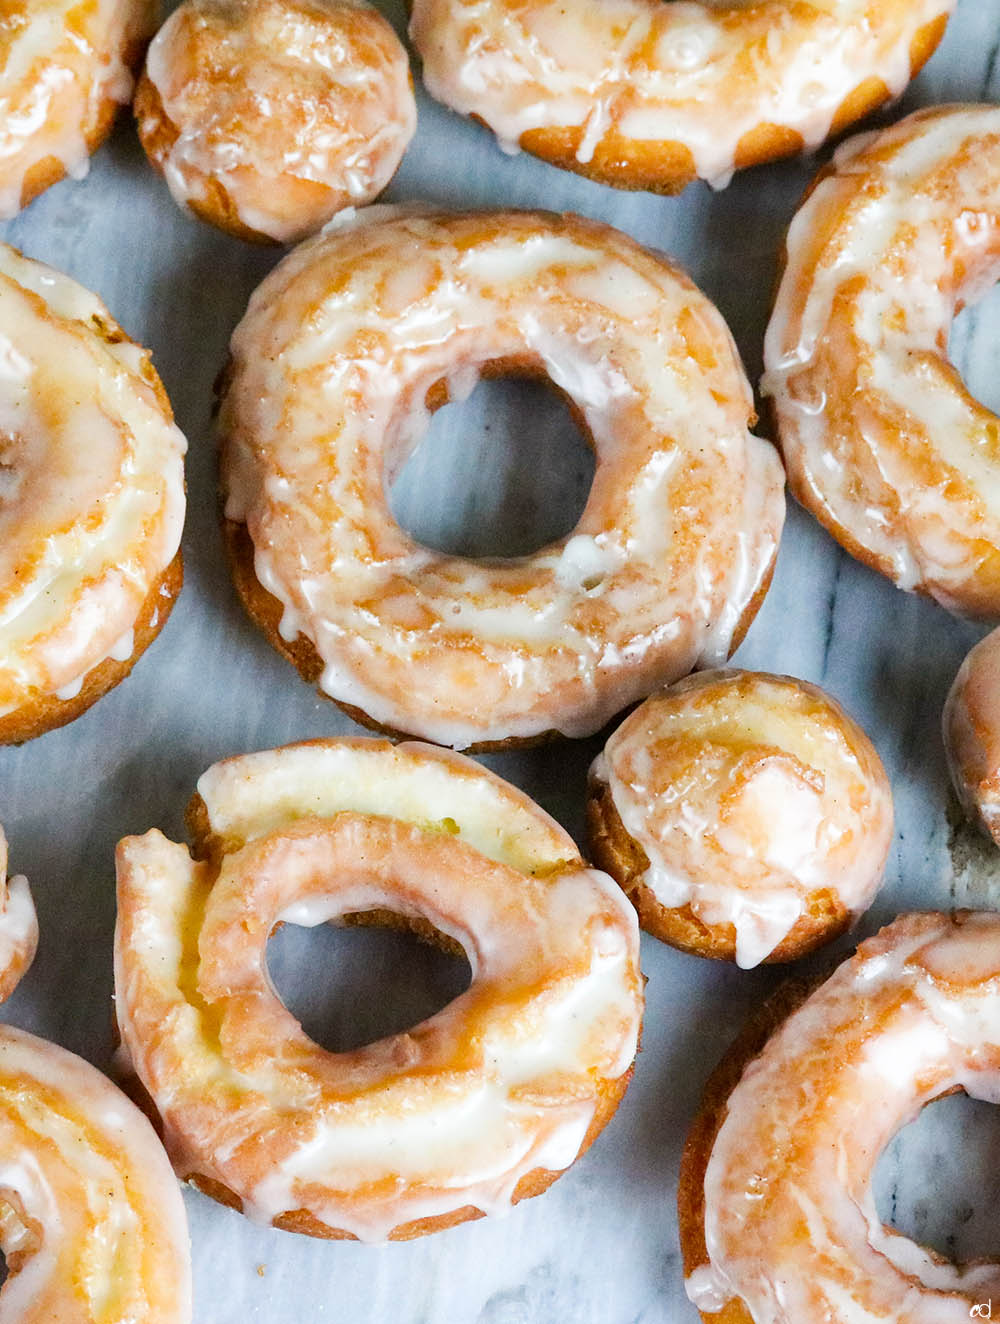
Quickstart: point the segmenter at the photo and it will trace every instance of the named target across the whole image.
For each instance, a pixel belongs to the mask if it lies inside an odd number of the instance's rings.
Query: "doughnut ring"
[[[993,1101],[1000,1085],[1000,916],[994,913],[906,914],[868,941],[809,997],[801,982],[788,984],[753,1020],[711,1077],[682,1161],[679,1195],[680,1227],[688,1294],[707,1324],[783,1324],[790,1320],[900,1321],[909,1324],[967,1324],[971,1306],[1000,1289],[1000,1265],[953,1265],[880,1223],[871,1191],[872,1170],[885,1145],[927,1102],[956,1091]]]
[[[0,743],[18,743],[72,720],[126,676],[166,620],[182,580],[179,544],[185,504],[183,473],[184,439],[173,423],[169,402],[147,352],[127,338],[98,298],[61,273],[0,244],[0,396],[5,422],[0,442]]]
[[[890,784],[876,751],[861,728],[819,687],[788,677],[736,671],[715,671],[692,676],[642,703],[611,736],[591,771],[588,806],[590,857],[617,880],[635,904],[642,927],[658,938],[693,954],[735,960],[743,969],[765,961],[791,961],[841,934],[870,903],[880,883],[892,837],[893,814]]]
[[[0,219],[9,219],[41,192],[68,174],[79,179],[87,173],[89,158],[110,132],[117,109],[131,98],[133,83],[132,72],[155,25],[153,0],[10,0],[4,8],[0,63]]]
[[[116,1003],[123,1046],[162,1119],[165,1142],[179,1176],[257,1220],[318,1237],[405,1240],[473,1218],[541,1192],[587,1147],[613,1114],[630,1078],[642,1010],[637,925],[612,880],[584,866],[569,836],[522,793],[460,755],[426,746],[361,739],[314,742],[222,761],[202,775],[189,815],[196,858],[155,831],[119,843]],[[347,1053],[328,1053],[310,1040],[275,995],[266,972],[265,942],[276,924],[345,921],[398,924],[468,955],[474,978],[468,992],[412,1030]]]
[[[34,905],[27,879],[22,875],[7,878],[8,846],[2,827],[0,829],[0,1002],[6,1001],[33,961],[38,944],[38,924]]]
[[[950,689],[943,712],[943,735],[949,770],[956,793],[966,812],[1000,844],[1000,631],[995,630],[978,643],[965,658]]]
[[[983,295],[996,279],[1000,254],[1000,107],[956,106],[920,111],[881,133],[857,137],[842,145],[831,167],[821,173],[790,226],[784,270],[765,342],[764,394],[769,396],[792,490],[844,548],[906,589],[918,590],[957,612],[987,617],[1000,615],[1000,501],[995,494],[998,419],[971,396],[946,356],[950,323],[957,309]]]
[[[170,15],[150,46],[134,102],[140,138],[152,165],[163,174],[175,201],[216,226],[247,240],[293,242],[317,230],[340,210],[371,201],[389,183],[415,130],[416,112],[407,54],[387,21],[361,0],[187,0]]]
[[[721,662],[740,641],[767,588],[783,519],[783,476],[773,448],[748,432],[753,403],[729,332],[716,310],[679,270],[612,229],[581,218],[544,213],[406,214],[379,207],[298,247],[258,288],[232,340],[220,411],[226,531],[237,587],[251,615],[304,676],[363,723],[461,748],[487,749],[558,735],[590,735],[622,708],[701,663]],[[525,558],[472,561],[423,548],[398,527],[389,510],[384,483],[418,443],[433,408],[469,394],[483,373],[545,376],[571,401],[597,453],[596,474],[586,507],[573,533]]]
[[[938,45],[955,0],[834,0],[805,4],[790,0],[664,4],[657,0],[616,0],[598,5],[551,0],[412,0],[411,36],[423,60],[423,80],[432,97],[488,125],[506,151],[523,149],[558,166],[620,188],[676,193],[697,177],[723,188],[735,170],[812,148],[902,90]]]

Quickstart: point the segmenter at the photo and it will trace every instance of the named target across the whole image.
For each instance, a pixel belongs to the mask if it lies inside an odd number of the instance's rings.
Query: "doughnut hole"
[[[432,414],[429,426],[395,473],[386,473],[389,502],[394,519],[420,544],[442,553],[470,557],[511,558],[530,554],[570,533],[583,515],[596,469],[593,450],[577,411],[548,379],[533,372],[507,374],[502,366],[485,365],[484,377],[466,399],[449,401],[445,382],[432,387],[426,403]]]
[[[958,312],[951,325],[948,340],[948,357],[972,395],[985,407],[995,413],[1000,413],[1000,383],[996,371],[996,353],[1000,330],[1000,285],[994,284],[979,298],[973,298]]]
[[[930,1102],[913,1122],[902,1128],[879,1157],[872,1180],[877,1212],[885,1225],[952,1262],[960,1264],[975,1260],[1000,1260],[1000,1234],[997,1230],[995,1212],[1000,1200],[1000,1173],[994,1159],[1000,1145],[1000,1108],[960,1092]]]
[[[332,1052],[347,1052],[407,1030],[443,1009],[470,986],[473,972],[461,947],[426,923],[418,931],[408,919],[382,912],[345,917],[344,925],[320,924],[310,928],[285,923],[273,932],[267,946],[267,968],[278,996],[315,1043]]]
[[[12,1191],[5,1191],[0,1203],[0,1288],[12,1276],[17,1274],[27,1263],[33,1255],[41,1249],[44,1238],[43,1230],[39,1223],[27,1214],[19,1198]]]

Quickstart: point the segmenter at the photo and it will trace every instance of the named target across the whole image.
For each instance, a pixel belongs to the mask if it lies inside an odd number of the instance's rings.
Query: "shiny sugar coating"
[[[7,877],[8,847],[2,827],[0,827],[0,1003],[8,998],[34,959],[38,941],[38,922],[28,882],[23,875]]]
[[[943,735],[950,774],[958,797],[966,811],[1000,844],[1000,630],[994,630],[976,645],[965,658],[950,689],[943,712]]]

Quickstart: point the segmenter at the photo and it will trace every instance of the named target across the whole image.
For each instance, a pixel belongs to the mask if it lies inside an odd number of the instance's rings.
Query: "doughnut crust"
[[[994,630],[978,643],[965,658],[949,691],[942,715],[942,730],[949,771],[955,791],[966,813],[1000,845],[1000,690],[1000,631]]]

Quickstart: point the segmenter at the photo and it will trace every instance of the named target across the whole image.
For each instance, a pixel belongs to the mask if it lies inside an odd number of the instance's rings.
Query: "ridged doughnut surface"
[[[1000,1097],[1000,914],[960,912],[952,915],[925,913],[903,916],[868,941],[805,1001],[790,992],[762,1012],[711,1078],[681,1166],[679,1210],[688,1295],[710,1324],[966,1324],[975,1304],[1000,1296],[1000,1265],[985,1262],[958,1268],[880,1223],[871,1190],[872,1171],[885,1145],[929,1102],[956,1089],[995,1103]],[[752,1040],[768,1030],[771,1035],[763,1049]]]
[[[371,201],[391,179],[415,128],[416,112],[407,54],[384,17],[361,0],[186,0],[169,18],[151,44],[135,100],[139,134],[151,162],[162,172],[176,202],[215,224],[245,238],[292,242],[317,230],[339,210]]]
[[[360,739],[318,742],[223,761],[201,776],[191,814],[196,858],[155,831],[119,844],[116,1008],[124,1045],[162,1120],[166,1143],[178,1174],[258,1220],[320,1237],[411,1238],[496,1210],[547,1188],[609,1120],[630,1078],[642,1008],[637,929],[632,911],[610,878],[584,866],[568,836],[521,792],[459,755],[425,746]],[[266,971],[266,940],[279,921],[310,925],[361,915],[375,922],[400,922],[463,947],[473,969],[472,985],[457,1000],[412,1030],[346,1053],[329,1053],[313,1043],[275,995]]]
[[[487,123],[507,150],[523,148],[560,166],[620,187],[675,193],[697,176],[723,187],[737,168],[811,148],[891,96],[898,95],[936,47],[955,0],[765,0],[761,3],[625,0],[413,0],[411,34],[422,59],[427,91],[450,107]]]
[[[0,245],[0,743],[19,742],[72,719],[126,674],[167,618],[181,579],[178,551],[185,506],[183,471],[184,442],[148,353],[128,339],[96,296],[56,271]]]
[[[969,394],[947,355],[949,328],[956,310],[986,292],[1000,275],[1000,108],[982,105],[935,108],[918,112],[876,136],[860,136],[844,144],[799,209],[788,234],[787,261],[766,338],[763,393],[770,396],[792,490],[848,551],[906,588],[919,590],[958,612],[995,617],[1000,610],[1000,422]]]
[[[544,213],[406,214],[371,208],[353,227],[333,228],[290,254],[256,291],[236,332],[220,412],[227,525],[239,591],[272,640],[327,694],[370,723],[461,748],[594,732],[621,708],[703,662],[722,661],[742,636],[767,587],[783,519],[783,478],[773,448],[747,431],[753,404],[731,337],[717,311],[679,270],[612,229],[577,217]],[[389,510],[385,484],[423,435],[431,408],[470,392],[484,371],[545,375],[574,405],[596,449],[597,465],[589,501],[573,533],[528,557],[472,561],[422,548],[397,525]]]
[[[636,905],[642,926],[655,936],[696,954],[735,960],[742,967],[798,957],[841,933],[870,903],[880,883],[892,836],[892,797],[887,775],[867,735],[833,700],[814,685],[788,677],[749,672],[702,672],[643,702],[612,735],[592,768],[589,809],[591,857],[617,879]]]

